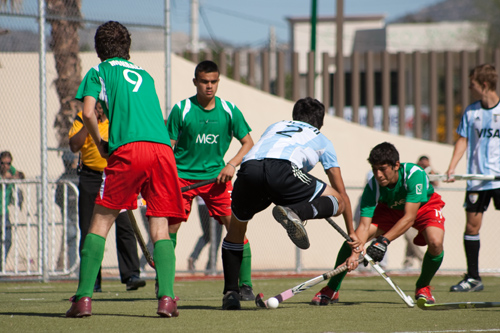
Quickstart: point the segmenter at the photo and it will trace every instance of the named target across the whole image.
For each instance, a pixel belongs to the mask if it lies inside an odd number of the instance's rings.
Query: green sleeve
[[[374,177],[366,185],[361,198],[360,209],[360,216],[365,217],[373,217],[374,213],[377,203],[377,199],[378,185]]]
[[[167,120],[167,128],[169,135],[171,139],[177,141],[179,137],[179,133],[183,130],[182,129],[181,109],[178,104],[175,104],[171,111],[171,112]]]
[[[95,68],[91,68],[87,73],[81,83],[79,87],[75,98],[78,100],[83,101],[85,96],[92,96],[97,100],[101,91],[101,84],[98,72]]]
[[[251,130],[250,126],[249,126],[244,117],[241,111],[235,106],[233,112],[233,128],[232,130],[235,138],[239,140],[240,140],[246,136]]]
[[[412,166],[409,171],[408,170],[409,175],[406,181],[407,193],[406,202],[416,203],[423,202],[427,202],[430,195],[434,192],[432,185],[428,182],[428,178],[423,170],[417,166]]]

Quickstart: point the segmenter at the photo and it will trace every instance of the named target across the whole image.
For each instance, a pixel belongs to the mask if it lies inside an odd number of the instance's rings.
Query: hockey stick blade
[[[267,308],[267,304],[263,299],[263,293],[259,293],[256,297],[255,299],[255,303],[257,307],[260,307]]]
[[[473,174],[453,175],[449,177],[445,174],[428,174],[428,177],[430,181],[445,181],[449,179],[449,178],[453,178],[456,180],[481,180],[485,181],[500,180],[500,176],[498,175],[493,175]]]
[[[488,308],[495,307],[500,307],[500,302],[460,302],[452,303],[430,304],[426,303],[425,299],[421,297],[417,302],[418,307],[423,310],[444,310],[467,309]]]
[[[392,280],[380,266],[375,262],[373,260],[368,254],[364,254],[364,257],[377,272],[396,292],[405,303],[409,307],[414,307],[415,305],[412,298],[404,293]],[[330,218],[326,218],[327,222],[335,229],[348,241],[352,241],[351,237],[335,222]]]
[[[217,181],[217,178],[211,178],[213,179],[204,180],[194,184],[187,186],[181,188],[181,192],[184,192],[201,187],[207,185],[214,183]]]

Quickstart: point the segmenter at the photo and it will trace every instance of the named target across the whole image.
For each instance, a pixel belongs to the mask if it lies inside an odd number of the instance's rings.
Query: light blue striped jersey
[[[468,139],[467,154],[467,174],[500,175],[500,108],[499,104],[490,109],[486,109],[482,108],[480,100],[467,107],[462,117],[460,124],[456,130],[459,135]],[[475,180],[471,181],[467,181],[467,190],[472,191],[479,191],[500,188],[500,181],[482,181]]]
[[[325,170],[335,167],[339,167],[335,150],[332,143],[316,128],[308,123],[297,121],[280,121],[268,127],[259,140],[245,156],[243,160],[243,163],[249,160],[276,159],[280,159],[287,160],[293,163],[298,167],[308,172],[320,161]]]

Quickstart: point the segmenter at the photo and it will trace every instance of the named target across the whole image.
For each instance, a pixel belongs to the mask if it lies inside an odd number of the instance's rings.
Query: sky
[[[230,42],[234,45],[256,46],[266,43],[269,37],[270,26],[273,26],[277,36],[278,42],[289,42],[289,27],[286,17],[310,17],[312,0],[253,0],[249,1],[233,0],[199,0],[200,11],[199,20],[200,36],[213,38]],[[439,2],[438,0],[344,0],[344,15],[375,14],[383,14],[389,20]],[[190,0],[171,0],[172,24],[172,30],[190,33]],[[336,0],[317,0],[317,16],[331,16],[336,14]]]
[[[286,17],[310,17],[312,0],[198,0],[200,9],[199,14],[199,36],[205,38],[210,38],[231,43],[236,46],[260,46],[266,44],[271,26],[274,28],[278,42],[285,43],[289,41],[289,27]],[[139,21],[157,25],[164,25],[165,4],[166,0],[81,0],[84,17],[95,20],[117,20],[125,24]],[[386,22],[406,14],[411,13],[445,0],[344,0],[344,15],[370,15],[377,14],[386,16]],[[171,32],[179,32],[190,33],[190,0],[170,0],[171,22]],[[336,14],[336,0],[317,0],[317,16],[331,16]],[[23,0],[24,11],[36,14],[38,9],[37,0]]]

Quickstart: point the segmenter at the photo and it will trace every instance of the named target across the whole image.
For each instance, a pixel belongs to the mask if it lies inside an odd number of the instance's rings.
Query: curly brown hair
[[[99,58],[103,61],[110,58],[119,57],[127,60],[131,58],[129,54],[131,43],[131,36],[127,28],[118,22],[114,21],[108,21],[98,27],[94,38],[95,44],[95,49]]]

